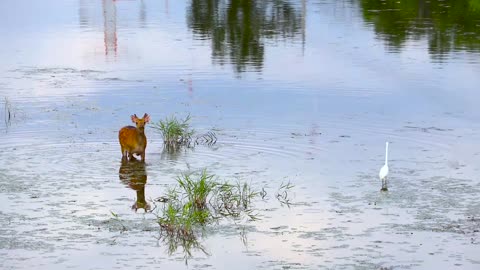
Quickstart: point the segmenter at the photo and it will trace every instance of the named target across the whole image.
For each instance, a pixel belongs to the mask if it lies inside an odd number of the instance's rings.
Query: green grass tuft
[[[217,139],[216,135],[213,131],[209,131],[205,133],[198,135],[194,136],[195,132],[190,126],[191,115],[187,115],[184,120],[179,119],[174,116],[168,117],[165,119],[151,125],[151,127],[158,131],[162,134],[165,149],[168,152],[176,152],[179,148],[183,146],[190,147],[194,147],[197,145],[204,145],[211,146],[216,144]]]
[[[236,184],[222,183],[218,182],[214,175],[208,174],[205,169],[199,174],[184,174],[176,178],[179,185],[169,189],[166,196],[162,197],[160,201],[164,202],[163,209],[157,216],[160,227],[167,232],[182,237],[188,237],[193,234],[195,227],[200,227],[225,218],[241,219],[245,217],[249,220],[256,220],[257,218],[252,206],[254,199],[260,197],[260,193],[253,190],[250,184],[246,183],[236,182]]]
[[[187,114],[187,117],[182,120],[178,119],[174,116],[168,117],[164,120],[160,120],[158,123],[153,123],[151,127],[157,130],[162,134],[164,143],[165,146],[174,149],[180,146],[185,145],[189,145],[192,140],[192,135],[194,134],[194,130],[190,128],[190,124],[191,116]]]
[[[201,174],[197,180],[193,179],[191,175],[184,174],[180,177],[177,177],[177,181],[179,185],[187,196],[190,203],[198,210],[204,210],[207,206],[207,198],[212,191],[218,184],[217,182],[213,180],[214,176],[207,174],[206,170],[203,170]]]
[[[234,183],[224,182],[219,182],[217,178],[204,170],[199,174],[184,174],[176,178],[178,184],[168,189],[167,194],[154,201],[164,204],[156,213],[157,221],[160,226],[160,235],[159,239],[169,246],[169,250],[173,253],[177,251],[178,246],[182,246],[185,253],[185,263],[191,255],[191,249],[197,249],[207,254],[197,237],[199,230],[204,230],[206,226],[226,219],[232,221],[237,226],[245,222],[253,221],[258,219],[258,214],[254,206],[255,202],[266,198],[267,194],[264,187],[260,192],[253,189],[250,183],[238,181]],[[290,182],[282,183],[275,195],[276,199],[283,205],[291,206],[290,191],[294,186]],[[243,242],[247,242],[245,226],[240,234]]]

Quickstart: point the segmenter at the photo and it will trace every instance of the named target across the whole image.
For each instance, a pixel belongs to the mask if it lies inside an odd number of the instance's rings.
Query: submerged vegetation
[[[291,198],[289,196],[289,191],[294,187],[290,182],[284,183],[282,182],[275,196],[279,202],[283,205],[290,207],[292,204]]]
[[[13,112],[11,103],[7,97],[5,97],[4,106],[4,111],[5,115],[4,120],[5,124],[7,127],[11,125],[11,121],[14,116],[14,112]]]
[[[184,119],[179,119],[175,116],[167,117],[163,120],[159,120],[157,123],[153,123],[152,127],[161,133],[163,138],[164,146],[167,150],[171,150],[174,151],[183,146],[188,147],[193,147],[199,144],[211,145],[215,144],[217,139],[215,133],[211,132],[211,131],[194,137],[195,131],[191,128],[190,124],[191,116],[187,115]]]
[[[114,221],[121,227],[120,231],[122,232],[127,231],[127,227],[123,224],[123,222],[118,215],[119,214],[117,214],[110,210],[110,212],[112,216]]]
[[[14,105],[8,97],[4,97],[4,109],[3,107],[4,113],[4,123],[6,127],[7,131],[12,124],[15,120],[21,120],[26,118],[24,112],[16,107]]]
[[[158,217],[158,222],[161,228],[171,234],[175,234],[182,237],[191,237],[193,232],[193,226],[197,224],[205,224],[210,220],[211,214],[207,206],[207,199],[217,184],[213,179],[213,175],[208,175],[204,170],[201,175],[195,180],[192,175],[183,175],[177,178],[178,186],[168,190],[167,196],[163,200],[165,203],[161,213]]]

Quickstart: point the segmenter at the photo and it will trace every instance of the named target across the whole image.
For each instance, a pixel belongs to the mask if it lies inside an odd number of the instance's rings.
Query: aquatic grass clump
[[[153,213],[160,227],[158,240],[168,246],[170,255],[177,251],[179,247],[183,248],[185,263],[192,257],[192,249],[208,254],[198,240],[199,232],[205,233],[206,226],[228,220],[240,229],[240,236],[243,243],[247,242],[245,227],[245,222],[258,220],[258,213],[254,206],[255,201],[265,201],[267,193],[264,187],[260,192],[252,187],[251,183],[238,181],[231,183],[227,181],[220,182],[217,177],[204,170],[199,173],[181,175],[176,178],[177,185],[169,188],[166,195],[154,200],[155,208],[158,212]],[[282,183],[275,195],[276,199],[283,205],[291,206],[291,202],[289,194],[293,186],[290,182]],[[157,208],[156,202],[163,204]]]
[[[166,196],[158,200],[164,203],[162,210],[157,215],[157,219],[161,228],[167,232],[182,237],[190,237],[193,233],[196,227],[200,227],[218,221],[223,218],[230,218],[237,219],[244,217],[250,220],[255,220],[256,216],[252,207],[253,200],[261,194],[253,190],[250,184],[238,182],[236,184],[220,183],[214,175],[208,174],[205,169],[199,174],[184,174],[176,178],[178,186],[169,189]]]
[[[192,136],[194,133],[193,129],[190,128],[190,124],[191,116],[187,115],[184,120],[179,120],[174,116],[168,117],[164,120],[152,124],[152,128],[156,129],[162,134],[164,143],[166,147],[176,148],[183,145],[189,145],[192,140]]]
[[[191,213],[191,204],[187,204],[182,206],[174,202],[168,202],[167,206],[163,212],[163,215],[159,217],[158,222],[161,227],[162,228],[171,235],[176,235],[185,238],[193,237],[193,230],[192,226],[199,222],[194,219],[199,215],[195,213]]]
[[[202,172],[198,179],[194,179],[193,175],[185,174],[177,178],[178,187],[169,190],[167,195],[164,200],[166,203],[162,215],[158,216],[158,222],[160,226],[168,232],[179,235],[183,237],[188,237],[193,233],[194,225],[203,225],[210,221],[211,213],[207,207],[207,199],[217,184],[213,179],[214,175],[210,175],[205,171]]]
[[[215,144],[217,140],[216,134],[211,131],[198,135],[194,137],[195,132],[190,126],[190,122],[192,118],[189,114],[183,119],[179,119],[174,116],[168,117],[163,120],[158,121],[157,123],[153,123],[151,127],[155,129],[161,133],[164,141],[164,146],[166,150],[174,152],[178,149],[183,146],[190,147],[194,147],[197,145],[206,145],[210,146]]]
[[[207,200],[213,189],[218,184],[213,179],[214,175],[210,175],[203,171],[196,179],[194,175],[184,174],[176,178],[178,186],[169,189],[167,195],[162,200],[164,203],[162,212],[157,215],[158,223],[163,230],[170,236],[174,235],[185,238],[193,237],[194,226],[203,225],[210,221],[211,214],[207,206]]]
[[[207,206],[207,198],[209,195],[218,184],[213,178],[215,176],[207,174],[206,170],[203,170],[198,180],[193,179],[192,175],[188,175],[186,174],[176,178],[179,185],[187,196],[190,203],[199,210],[205,209]]]

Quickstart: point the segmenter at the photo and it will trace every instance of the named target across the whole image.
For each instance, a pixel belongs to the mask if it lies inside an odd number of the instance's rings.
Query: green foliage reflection
[[[302,14],[291,2],[284,0],[265,0],[261,1],[247,0],[231,0],[227,1],[213,0],[192,0],[188,13],[188,25],[192,30],[196,38],[203,39],[212,39],[213,60],[220,64],[229,63],[234,65],[236,72],[244,72],[248,67],[252,67],[256,70],[261,70],[263,65],[265,45],[266,39],[294,39],[302,30]]]
[[[408,40],[415,40],[426,37],[428,40],[428,46],[430,54],[439,58],[446,53],[453,51],[480,51],[480,0],[458,0],[452,1],[428,0],[386,0],[382,1],[374,0],[359,0],[361,6],[364,19],[373,26],[376,33],[387,42],[387,46],[392,50],[400,50]]]

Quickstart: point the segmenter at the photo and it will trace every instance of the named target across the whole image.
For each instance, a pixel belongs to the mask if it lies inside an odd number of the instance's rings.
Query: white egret
[[[379,177],[382,181],[382,186],[381,190],[383,191],[387,191],[388,190],[387,185],[387,177],[389,172],[388,163],[388,150],[389,142],[386,142],[386,148],[385,159],[385,163],[383,167],[381,168],[379,173]]]

